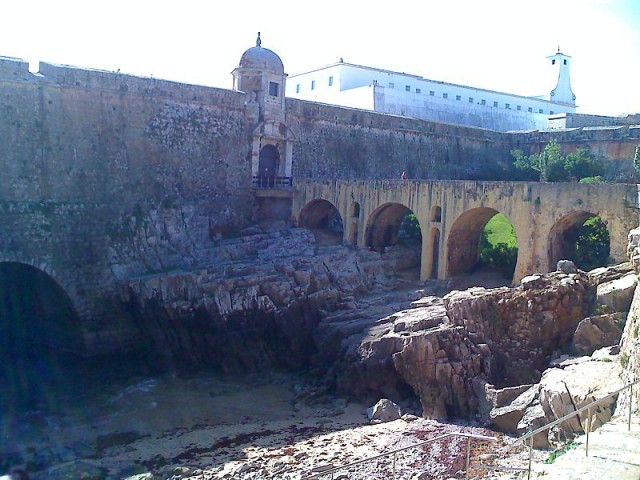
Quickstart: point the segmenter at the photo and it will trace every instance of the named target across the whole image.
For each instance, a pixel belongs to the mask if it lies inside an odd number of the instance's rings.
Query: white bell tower
[[[551,56],[547,57],[558,72],[557,86],[550,92],[550,101],[574,106],[576,105],[575,101],[576,97],[572,91],[570,81],[570,61],[571,57],[562,53],[559,46],[557,53]]]

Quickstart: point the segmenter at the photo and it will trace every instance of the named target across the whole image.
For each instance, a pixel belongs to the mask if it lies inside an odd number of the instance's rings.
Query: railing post
[[[629,405],[628,420],[628,431],[630,431],[631,425],[632,408],[633,396],[633,384],[631,384],[630,387]]]
[[[396,476],[396,454],[394,451],[393,458],[393,470],[392,479],[395,480]]]
[[[531,476],[532,457],[533,441],[533,436],[530,437],[529,450],[529,455],[528,470],[528,474],[527,479],[530,480]]]
[[[587,410],[586,432],[586,444],[585,453],[588,458],[589,442],[589,435],[591,428],[591,410],[589,407]]]
[[[471,437],[468,437],[467,447],[466,452],[466,462],[465,475],[465,479],[468,479],[469,477],[470,454],[471,441]]]

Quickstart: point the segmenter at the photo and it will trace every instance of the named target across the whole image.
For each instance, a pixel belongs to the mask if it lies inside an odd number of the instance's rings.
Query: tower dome
[[[239,68],[244,69],[249,69],[266,70],[280,75],[284,75],[284,67],[281,59],[276,53],[269,49],[261,47],[260,32],[258,35],[255,47],[250,48],[244,52],[240,60]]]

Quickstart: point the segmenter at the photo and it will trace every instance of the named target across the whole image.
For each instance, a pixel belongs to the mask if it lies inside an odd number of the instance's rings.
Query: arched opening
[[[259,177],[259,186],[264,187],[274,187],[276,182],[276,178],[278,174],[280,156],[277,148],[273,145],[266,145],[260,150],[259,159],[258,175]]]
[[[564,259],[573,261],[578,268],[587,271],[597,267],[607,265],[610,261],[610,238],[608,230],[601,218],[589,212],[583,211],[574,211],[559,219],[551,229],[549,239],[549,267],[554,270],[558,261]]]
[[[325,243],[334,244],[342,242],[344,231],[342,218],[337,208],[331,202],[321,199],[317,199],[308,203],[301,211],[299,215],[298,225],[304,228],[308,228],[314,232],[316,239],[320,243]]]
[[[369,218],[365,233],[367,247],[375,251],[386,254],[393,253],[397,258],[395,263],[397,271],[409,272],[412,276],[419,277],[422,242],[422,236],[421,227],[415,214],[407,207],[398,203],[389,203],[381,206],[374,211]]]
[[[77,363],[70,352],[76,350],[81,340],[80,323],[69,296],[50,276],[38,269],[22,263],[4,262],[0,264],[0,362],[0,407],[11,409],[33,408],[52,396],[52,390],[58,391],[72,385],[73,378],[69,373],[69,366]]]
[[[436,228],[433,228],[430,235],[431,239],[431,267],[430,271],[429,278],[434,279],[438,278],[439,261],[440,247],[440,230]]]
[[[360,205],[358,202],[357,202],[353,202],[351,209],[351,244],[357,245],[359,230]]]
[[[441,222],[441,207],[439,206],[433,206],[431,210],[431,214],[430,219],[433,222]]]
[[[469,285],[497,286],[512,281],[517,259],[517,238],[512,225],[507,217],[493,209],[484,207],[469,210],[460,215],[454,223],[448,237],[447,244],[448,276],[454,276],[470,273]]]

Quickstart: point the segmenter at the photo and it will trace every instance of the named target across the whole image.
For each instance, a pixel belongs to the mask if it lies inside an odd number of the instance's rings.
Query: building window
[[[430,96],[434,96],[435,92],[434,91],[430,91],[429,94]]]
[[[474,98],[473,97],[469,97],[469,100],[468,98],[469,103],[473,103],[474,102]]]
[[[554,114],[554,111],[550,111],[549,114],[552,115]]]
[[[296,87],[296,93],[300,93],[300,84],[297,84]]]
[[[528,107],[528,112],[531,113],[532,113],[533,110],[532,107]]]
[[[443,93],[443,98],[446,98],[444,99],[448,98],[448,93]]]
[[[269,95],[275,97],[277,97],[279,93],[279,84],[275,82],[269,82]]]
[[[315,80],[312,80],[311,83],[311,90],[314,90],[315,88]]]
[[[416,87],[415,93],[419,94],[421,93],[421,89],[417,88]]]
[[[411,89],[410,85],[406,85],[405,88],[406,91],[409,92],[411,91]]]
[[[521,111],[521,107],[519,104],[517,107],[517,111]]]
[[[493,102],[493,107],[498,107],[498,102],[496,101]]]
[[[538,112],[538,113],[542,114],[543,113],[543,109],[539,109]]]
[[[565,65],[567,65],[567,61],[565,58],[563,61],[564,66]]]
[[[481,100],[481,105],[486,105],[486,100],[484,99]]]
[[[460,95],[456,95],[456,100],[459,101],[461,100],[461,96]]]
[[[393,89],[395,85],[394,84],[393,82],[389,82],[389,88],[392,88]]]
[[[554,59],[552,59],[552,65],[555,65],[556,60]]]
[[[329,76],[328,81],[328,86],[333,86],[333,76]]]
[[[505,109],[510,109],[510,104],[508,103],[505,104]]]

